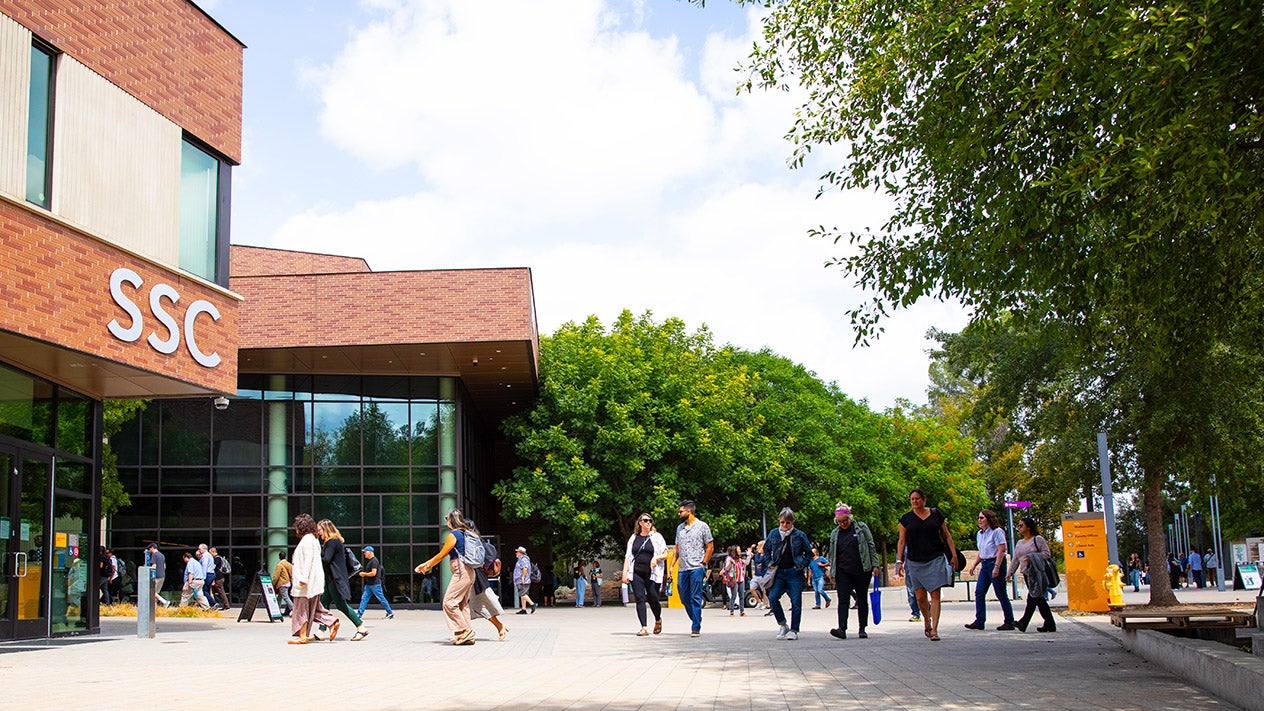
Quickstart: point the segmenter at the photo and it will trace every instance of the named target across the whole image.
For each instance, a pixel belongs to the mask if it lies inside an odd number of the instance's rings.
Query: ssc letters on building
[[[123,289],[124,282],[139,290],[144,281],[135,271],[121,266],[110,275],[110,291],[115,303],[127,313],[131,320],[130,326],[125,327],[116,319],[109,321],[109,332],[121,341],[134,342],[140,339],[145,329],[146,320],[139,306]],[[150,331],[147,341],[154,350],[164,354],[172,354],[178,349],[181,338],[180,325],[163,304],[164,300],[174,307],[180,299],[179,293],[170,285],[159,282],[150,289],[148,299],[149,310],[157,321],[164,327],[167,333],[166,338],[160,338],[156,329]],[[207,354],[202,351],[196,341],[194,330],[197,317],[205,313],[214,321],[220,320],[220,313],[215,305],[205,300],[198,300],[190,304],[183,317],[183,335],[187,350],[197,363],[208,368],[215,368],[222,362],[218,352]]]

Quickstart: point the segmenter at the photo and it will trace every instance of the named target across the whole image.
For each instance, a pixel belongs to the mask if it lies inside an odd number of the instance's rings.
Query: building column
[[[440,377],[439,382],[439,468],[440,517],[446,516],[447,512],[457,506],[458,499],[457,478],[457,447],[458,437],[456,421],[456,401],[458,396],[457,379],[450,377]],[[450,583],[451,575],[450,566],[440,565],[443,590]],[[441,529],[445,534],[447,529]]]
[[[294,401],[267,401],[268,434],[267,483],[267,539],[265,545],[265,553],[262,569],[270,573],[276,562],[277,554],[288,550],[289,531],[287,470],[288,458],[287,417]],[[287,388],[285,375],[272,375],[270,379],[269,390],[281,391]]]

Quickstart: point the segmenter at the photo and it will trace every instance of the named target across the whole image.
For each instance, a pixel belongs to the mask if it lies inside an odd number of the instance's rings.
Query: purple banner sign
[[[1023,509],[1030,508],[1032,502],[1026,501],[1018,501],[1014,502],[1008,501],[1004,503],[1004,508],[1009,509]]]

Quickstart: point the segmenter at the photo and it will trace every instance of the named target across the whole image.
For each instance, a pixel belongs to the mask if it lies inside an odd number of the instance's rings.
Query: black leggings
[[[868,588],[872,581],[872,571],[867,571],[857,574],[848,573],[839,569],[835,574],[836,590],[839,598],[837,607],[838,629],[846,631],[848,625],[850,598],[854,596],[857,602],[858,624],[860,630],[865,630],[869,617],[869,609]]]
[[[1019,628],[1025,628],[1030,622],[1035,612],[1038,610],[1044,622],[1044,628],[1051,630],[1056,629],[1056,623],[1048,603],[1043,594],[1033,597],[1029,594],[1026,603],[1026,607],[1024,613],[1018,623]]]
[[[646,605],[647,601],[656,621],[661,619],[661,606],[658,592],[659,586],[651,580],[648,572],[643,574],[634,570],[631,581],[632,588],[636,603],[637,614],[642,627],[647,626]]]

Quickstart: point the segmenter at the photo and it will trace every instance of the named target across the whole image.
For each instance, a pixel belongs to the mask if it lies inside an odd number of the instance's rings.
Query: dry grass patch
[[[192,605],[183,607],[156,607],[156,617],[179,618],[220,618],[219,612],[214,610],[201,610],[197,607]],[[137,606],[129,603],[115,603],[113,604],[100,606],[100,616],[105,617],[137,617]]]

